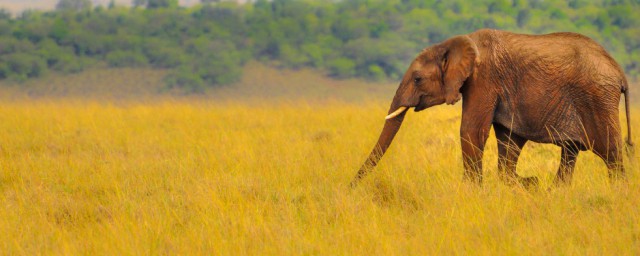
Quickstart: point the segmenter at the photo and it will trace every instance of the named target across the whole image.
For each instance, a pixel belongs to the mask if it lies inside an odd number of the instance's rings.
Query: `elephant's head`
[[[352,186],[376,165],[388,148],[401,125],[407,110],[412,107],[417,112],[432,106],[439,105],[444,103],[453,104],[461,99],[460,90],[463,84],[473,72],[475,66],[479,61],[479,54],[476,44],[466,35],[451,38],[439,44],[426,48],[415,58],[406,72],[397,90],[390,107],[384,127],[374,148],[352,182]]]

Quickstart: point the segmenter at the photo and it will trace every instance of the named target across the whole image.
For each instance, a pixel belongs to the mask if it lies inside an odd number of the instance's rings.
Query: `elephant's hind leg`
[[[537,185],[538,181],[536,177],[520,177],[516,172],[517,162],[522,149],[528,140],[515,134],[512,134],[510,130],[499,124],[494,124],[494,130],[497,138],[498,154],[498,169],[500,178],[507,184],[513,185],[514,184],[520,184],[526,187]]]
[[[556,177],[555,176],[554,184],[558,185],[565,184],[570,184],[572,180],[573,173],[577,157],[579,153],[579,147],[574,143],[566,143],[561,146],[562,148],[560,165],[558,169]]]
[[[608,149],[606,154],[599,154],[606,164],[608,169],[608,174],[611,181],[626,180],[626,176],[622,158],[622,152],[620,147],[616,147]]]
[[[596,141],[596,142],[592,150],[598,156],[603,159],[608,169],[609,177],[611,181],[626,180],[626,176],[625,171],[623,164],[622,152],[621,137],[619,132],[611,132],[600,137],[605,139],[600,141]],[[609,128],[608,131],[618,131],[613,128]]]

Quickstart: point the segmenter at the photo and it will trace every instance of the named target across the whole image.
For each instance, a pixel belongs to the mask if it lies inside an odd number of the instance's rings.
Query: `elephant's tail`
[[[632,153],[633,151],[633,147],[634,145],[632,141],[631,130],[630,112],[629,91],[628,84],[622,88],[622,91],[624,95],[625,101],[625,108],[627,127],[627,134],[626,143],[628,147],[629,152]]]

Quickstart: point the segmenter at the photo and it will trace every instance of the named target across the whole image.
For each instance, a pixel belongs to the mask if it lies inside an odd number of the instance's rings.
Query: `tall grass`
[[[462,168],[458,134],[460,108],[441,106],[417,114],[409,113],[398,136],[379,166],[355,189],[348,189],[347,185],[373,145],[381,128],[388,103],[379,101],[351,104],[343,102],[258,104],[192,102],[169,100],[147,103],[104,103],[63,100],[27,100],[0,102],[0,251],[7,254],[227,254],[320,254],[324,255],[413,254],[422,255],[445,254],[577,254],[636,255],[640,253],[640,179],[637,166],[626,159],[629,184],[610,185],[604,163],[590,152],[582,152],[579,157],[573,184],[567,187],[548,190],[559,163],[559,147],[531,143],[526,146],[518,166],[519,174],[540,176],[542,185],[537,192],[504,185],[497,179],[495,138],[489,138],[485,156],[486,181],[481,188],[462,182]],[[640,121],[639,109],[634,109],[634,125]]]

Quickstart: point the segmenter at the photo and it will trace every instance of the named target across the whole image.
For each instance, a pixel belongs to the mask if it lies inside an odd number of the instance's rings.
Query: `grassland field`
[[[438,106],[418,114],[409,113],[396,139],[378,167],[355,189],[348,189],[349,182],[375,142],[388,106],[388,99],[377,98],[350,100],[329,95],[315,100],[289,98],[285,92],[269,100],[164,97],[142,100],[50,97],[17,97],[5,92],[0,107],[0,252],[9,255],[64,254],[103,255],[177,254],[182,255],[459,255],[640,255],[640,178],[637,154],[624,158],[628,173],[627,184],[609,184],[604,163],[589,151],[579,155],[573,185],[548,190],[559,164],[560,150],[555,146],[531,143],[525,147],[518,166],[518,173],[527,176],[535,175],[541,179],[540,189],[532,191],[504,185],[497,179],[495,138],[490,136],[484,159],[486,179],[482,188],[462,182],[462,164],[459,139],[460,106]],[[344,89],[339,82],[328,89],[315,88],[317,94]],[[633,106],[633,127],[640,125],[640,109]],[[632,138],[640,142],[637,131]],[[319,79],[307,83],[323,83]]]

